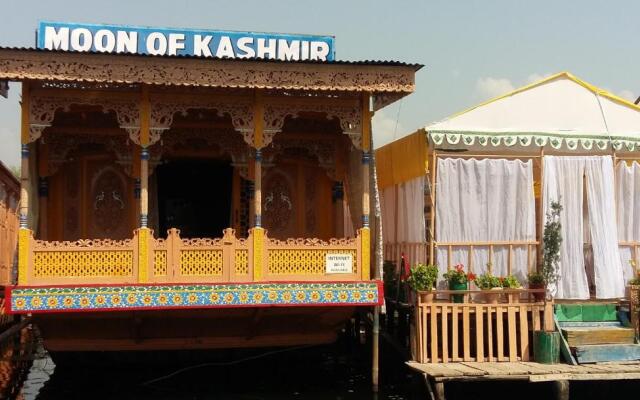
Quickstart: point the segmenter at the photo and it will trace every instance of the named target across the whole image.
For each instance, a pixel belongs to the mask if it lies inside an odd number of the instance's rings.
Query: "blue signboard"
[[[335,59],[334,36],[225,31],[142,27],[130,26],[44,22],[40,22],[37,35],[37,48],[42,49],[81,52],[143,54],[155,55],[242,58],[276,59],[288,61],[311,60],[331,61]]]

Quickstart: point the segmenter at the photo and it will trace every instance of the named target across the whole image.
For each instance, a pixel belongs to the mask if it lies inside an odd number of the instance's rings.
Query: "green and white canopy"
[[[617,151],[640,151],[640,108],[632,103],[589,84],[566,72],[562,72],[494,99],[424,128],[435,145],[447,147],[475,147],[550,146],[557,149],[600,151],[612,148]]]

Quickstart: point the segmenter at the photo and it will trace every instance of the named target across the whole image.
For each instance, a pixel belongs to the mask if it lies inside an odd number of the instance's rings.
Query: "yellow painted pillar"
[[[30,153],[29,147],[30,113],[30,91],[28,82],[23,82],[22,87],[21,116],[21,172],[20,181],[21,185],[20,194],[20,200],[18,250],[18,285],[27,285],[27,273],[29,261],[31,232],[28,226],[29,203],[31,183],[30,185],[29,163]]]
[[[362,228],[360,234],[361,238],[362,260],[362,272],[361,276],[362,280],[370,280],[370,256],[371,252],[370,243],[370,229],[369,225],[370,217],[370,171],[371,149],[371,122],[370,97],[368,93],[362,95],[361,101],[362,119],[362,160],[363,172],[362,176],[363,182],[362,209],[363,209],[362,220]]]
[[[138,248],[139,252],[138,257],[138,277],[139,283],[146,283],[149,279],[149,243],[151,236],[148,226],[148,172],[149,152],[148,148],[150,133],[150,110],[149,91],[148,86],[144,85],[142,89],[142,95],[140,105],[140,143],[142,148],[140,155],[140,225],[138,231]]]
[[[263,264],[264,238],[265,234],[262,225],[262,157],[264,113],[264,105],[262,96],[262,92],[258,90],[255,95],[254,110],[254,146],[255,150],[254,173],[254,226],[252,230],[253,236],[253,267],[254,281],[260,281],[262,276]]]

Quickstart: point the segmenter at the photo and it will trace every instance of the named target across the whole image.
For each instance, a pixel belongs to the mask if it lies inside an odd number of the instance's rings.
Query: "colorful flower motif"
[[[320,300],[321,296],[319,292],[317,291],[312,291],[310,295],[310,299],[315,302],[318,302]]]
[[[145,305],[150,305],[153,301],[153,300],[152,296],[148,295],[145,295],[142,300]]]
[[[300,302],[301,302],[305,301],[306,297],[306,293],[303,291],[297,291],[295,296],[297,301]]]
[[[137,301],[137,296],[134,294],[129,294],[127,297],[127,303],[131,305],[135,304]]]
[[[338,295],[338,299],[343,302],[347,300],[349,297],[348,293],[345,291],[340,291]]]
[[[370,291],[369,290],[366,294],[366,299],[369,301],[374,301],[376,296],[375,296],[374,292]]]
[[[55,308],[58,304],[58,300],[56,297],[52,296],[49,296],[47,300],[47,306],[51,308]]]
[[[62,301],[62,305],[65,307],[72,307],[73,305],[73,297],[69,296],[65,296],[64,300],[63,298]]]
[[[352,297],[354,301],[359,301],[361,299],[362,295],[360,291],[358,290],[356,290],[352,292]]]
[[[167,295],[163,294],[160,294],[157,299],[159,304],[162,305],[166,305],[168,303],[168,299]]]
[[[268,293],[268,299],[271,301],[276,301],[278,297],[278,292],[274,290],[270,290]]]
[[[193,304],[197,302],[198,300],[198,296],[194,293],[189,293],[187,299],[187,300],[189,304]],[[213,297],[213,294],[212,295]],[[213,302],[213,299],[212,300]]]
[[[80,298],[79,303],[81,307],[89,307],[91,302],[90,301],[89,297],[85,296],[84,296]]]
[[[33,296],[31,300],[31,305],[33,308],[37,308],[41,306],[42,304],[42,299],[38,296]]]
[[[292,298],[292,295],[290,291],[284,291],[282,294],[282,298],[283,302],[287,303],[291,302]]]
[[[106,301],[105,297],[103,295],[99,295],[95,297],[95,303],[100,306],[104,305]]]
[[[229,304],[231,304],[233,301],[234,297],[232,293],[226,293],[224,297],[224,303]]]
[[[214,292],[215,293],[211,293],[209,297],[210,301],[215,304],[220,302],[220,296],[219,294]]]
[[[333,292],[331,291],[325,291],[324,294],[324,299],[327,301],[332,301],[334,297]]]
[[[253,301],[256,303],[261,303],[263,299],[264,296],[263,296],[262,292],[255,292],[253,295]]]
[[[20,298],[19,298],[14,301],[14,303],[15,307],[19,309],[20,309],[24,308],[26,303],[25,303],[24,299]]]
[[[120,305],[122,301],[122,297],[119,295],[112,295],[110,299],[112,305],[116,306]]]
[[[172,299],[174,304],[177,305],[182,304],[182,296],[178,294],[175,294]]]
[[[239,301],[242,303],[247,303],[249,299],[249,297],[248,293],[243,291],[242,293],[241,291],[238,297],[239,297]]]

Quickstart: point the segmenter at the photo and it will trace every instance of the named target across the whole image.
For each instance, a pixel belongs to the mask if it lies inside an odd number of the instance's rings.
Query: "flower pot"
[[[428,303],[433,303],[435,299],[435,295],[433,291],[429,290],[427,291],[418,291],[419,299],[419,300],[421,304]]]
[[[545,293],[540,292],[542,293],[533,293],[534,301],[539,302],[541,302],[545,300]],[[545,289],[545,285],[543,284],[530,284],[529,287],[531,289]]]
[[[452,290],[468,290],[468,284],[467,282],[463,283],[449,282],[449,289]],[[452,299],[453,303],[463,303],[464,301],[465,295],[463,294],[454,294],[453,296],[452,294]]]
[[[534,360],[539,363],[548,364],[555,364],[559,363],[560,353],[560,332],[552,331],[554,332],[535,331],[533,336],[534,340],[533,346],[534,354]]]
[[[507,298],[507,302],[512,304],[515,303],[520,303],[520,293],[508,293],[506,294]]]
[[[501,290],[502,292],[502,288],[494,288],[487,290],[483,290],[483,295],[484,303],[491,304],[498,304],[499,300],[502,295]]]

